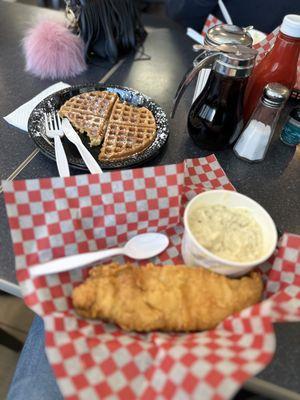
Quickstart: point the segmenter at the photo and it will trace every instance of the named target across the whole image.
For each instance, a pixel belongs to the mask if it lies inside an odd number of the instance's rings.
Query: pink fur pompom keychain
[[[39,22],[36,26],[30,29],[24,38],[23,44],[26,60],[26,70],[39,77],[46,78],[58,79],[77,76],[87,68],[84,56],[84,44],[81,38],[73,34],[65,27],[63,23],[55,21],[45,20]]]

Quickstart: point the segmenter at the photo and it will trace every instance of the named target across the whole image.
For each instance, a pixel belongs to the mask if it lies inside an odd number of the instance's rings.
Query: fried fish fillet
[[[136,267],[130,264],[121,265],[113,263],[92,268],[86,281],[73,290],[73,305],[78,314],[87,318],[96,318],[115,323],[125,330],[145,332],[156,330],[167,331],[194,331],[212,329],[228,316],[258,302],[261,298],[263,287],[262,280],[259,273],[253,272],[249,275],[238,279],[233,279],[213,273],[203,268],[178,265],[160,267],[150,264],[143,267]]]

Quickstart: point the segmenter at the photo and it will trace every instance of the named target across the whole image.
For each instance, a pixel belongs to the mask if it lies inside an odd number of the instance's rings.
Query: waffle
[[[100,145],[103,139],[105,133],[106,123],[106,119],[90,114],[86,114],[75,111],[69,110],[66,108],[63,113],[63,116],[60,111],[60,116],[66,117],[75,128],[81,133],[86,132],[90,140],[90,146],[96,146]]]
[[[106,131],[104,140],[100,151],[99,158],[100,161],[121,160],[133,154],[138,153],[150,146],[150,144],[154,141],[156,134],[156,127],[147,127],[109,123]]]
[[[117,98],[117,94],[104,91],[95,91],[91,92],[85,92],[71,98],[61,107],[60,111],[62,114],[66,111],[71,111],[69,110],[80,112],[86,114],[90,114],[104,118],[108,119],[112,108]]]
[[[104,140],[99,156],[99,161],[120,160],[126,158],[131,155],[142,151],[149,146],[154,141],[156,134],[156,125],[154,117],[150,110],[144,107],[136,107],[124,102],[120,101],[117,94],[104,91],[95,91],[80,94],[69,99],[59,110],[59,116],[68,118],[72,125],[82,133],[86,132],[89,138],[91,146],[98,146]]]
[[[85,92],[71,98],[59,109],[59,114],[62,118],[67,117],[73,126],[79,130],[82,133],[86,132],[90,140],[90,146],[97,146],[101,144],[105,132],[106,122],[111,112],[113,105],[117,98],[117,94],[104,91],[95,91],[91,92]]]
[[[121,102],[118,97],[114,105],[111,113],[109,122],[124,125],[128,125],[141,126],[149,128],[156,128],[156,125],[154,117],[150,110],[144,107],[136,107],[129,104],[125,102]]]

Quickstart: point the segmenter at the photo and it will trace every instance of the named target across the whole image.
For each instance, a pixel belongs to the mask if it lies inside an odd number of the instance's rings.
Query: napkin
[[[22,130],[27,132],[27,127],[29,118],[31,113],[36,106],[44,99],[48,96],[62,89],[71,86],[63,82],[59,82],[52,85],[18,108],[3,118],[10,124]]]
[[[32,265],[66,255],[123,245],[131,236],[147,231],[163,231],[169,236],[170,244],[166,250],[152,261],[157,264],[182,264],[180,248],[183,231],[182,216],[187,200],[204,190],[221,189],[235,190],[213,154],[204,158],[186,160],[179,164],[115,171],[99,175],[84,175],[60,178],[8,181],[2,182],[16,259],[16,273],[25,302],[35,312],[42,316],[45,324],[46,353],[64,398],[68,400],[84,399],[91,400],[102,398],[119,399],[183,399],[228,400],[237,392],[244,382],[261,371],[271,361],[276,345],[272,322],[300,320],[300,236],[285,234],[272,263],[267,281],[264,301],[228,318],[214,330],[189,334],[171,334],[156,332],[146,334],[126,333],[114,325],[96,321],[86,320],[77,316],[72,306],[71,296],[72,288],[84,279],[88,270],[83,269],[31,279],[29,271]]]

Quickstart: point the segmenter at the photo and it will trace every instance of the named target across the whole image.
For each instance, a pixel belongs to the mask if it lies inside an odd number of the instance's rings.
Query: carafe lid
[[[213,66],[213,70],[227,76],[238,77],[246,77],[250,75],[255,63],[255,59],[257,54],[257,51],[251,48],[239,45],[231,45],[229,49],[236,50],[233,52],[224,52],[219,54]],[[224,44],[221,48],[225,46]]]
[[[205,43],[214,46],[224,44],[230,44],[243,45],[248,47],[252,47],[253,40],[251,36],[247,31],[247,28],[241,28],[235,25],[227,24],[220,24],[211,28],[207,31],[205,39]]]

